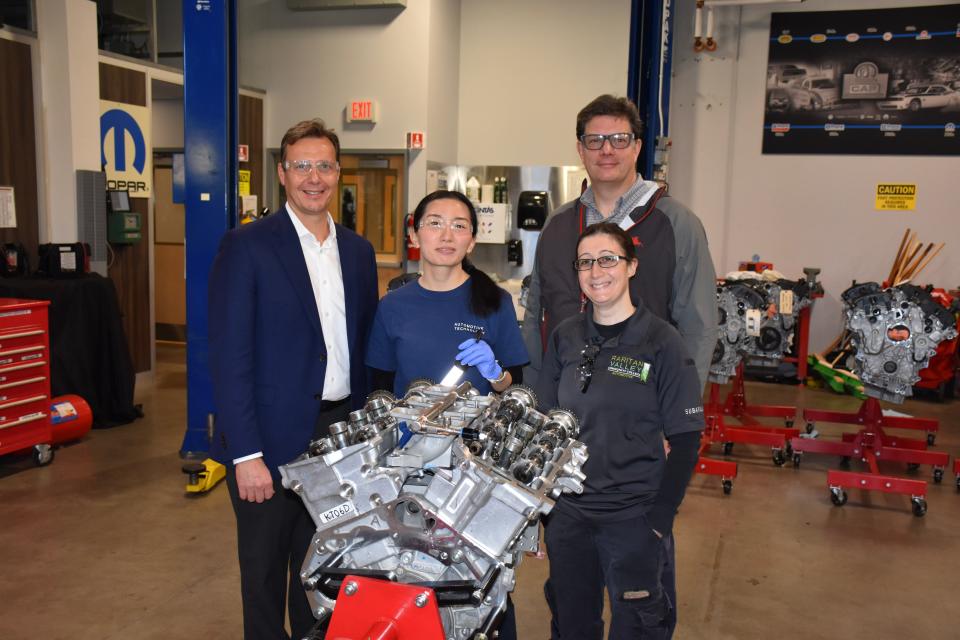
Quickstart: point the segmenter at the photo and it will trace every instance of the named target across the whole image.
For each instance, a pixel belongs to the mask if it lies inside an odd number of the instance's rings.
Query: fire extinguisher
[[[405,218],[406,236],[406,241],[407,261],[420,261],[420,249],[414,237],[414,231],[415,231],[413,214],[407,214]]]

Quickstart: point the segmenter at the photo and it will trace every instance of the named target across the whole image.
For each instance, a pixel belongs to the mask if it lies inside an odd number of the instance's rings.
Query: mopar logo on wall
[[[105,167],[108,190],[128,190],[131,197],[149,198],[152,191],[152,150],[150,136],[150,111],[146,107],[101,100],[100,135],[101,164]]]

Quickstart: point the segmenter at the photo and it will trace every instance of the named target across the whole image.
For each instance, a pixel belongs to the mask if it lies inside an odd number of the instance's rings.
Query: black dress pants
[[[260,504],[239,499],[235,470],[230,466],[227,471],[227,483],[236,518],[245,640],[289,640],[291,636],[285,630],[285,605],[288,609],[292,639],[300,640],[315,623],[299,576],[306,552],[316,528],[311,517],[298,496],[283,487],[279,478],[274,479],[274,496]],[[350,408],[347,402],[320,413],[315,435],[326,435],[329,423],[347,419]]]
[[[611,605],[611,624],[609,640],[666,640],[672,637],[676,622],[675,607],[676,598],[672,535],[658,539],[643,516],[617,522],[600,522],[582,519],[556,509],[549,516],[545,529],[545,538],[551,571],[545,592],[552,615],[551,628],[552,640],[601,640],[603,636],[603,589],[607,589]]]

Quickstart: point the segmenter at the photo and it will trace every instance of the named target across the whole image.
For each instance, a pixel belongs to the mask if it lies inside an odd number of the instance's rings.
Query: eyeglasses
[[[585,134],[580,136],[580,140],[586,149],[591,150],[600,150],[604,146],[604,142],[608,140],[612,148],[617,149],[625,149],[634,141],[635,137],[633,133],[616,133],[612,134]]]
[[[454,235],[463,235],[472,233],[472,226],[468,221],[461,219],[455,219],[447,221],[439,217],[434,216],[425,218],[420,222],[419,229],[432,231],[437,233],[442,232],[444,228],[449,228]]]
[[[597,258],[578,258],[573,261],[574,269],[578,271],[588,271],[592,269],[595,262],[602,268],[609,269],[617,265],[620,260],[628,260],[625,256],[610,254],[602,255]]]
[[[326,160],[319,160],[315,162],[310,160],[294,160],[292,161],[284,161],[283,166],[285,170],[292,170],[297,173],[304,176],[309,175],[314,167],[319,174],[323,175],[335,172],[340,168],[338,162],[330,162]]]

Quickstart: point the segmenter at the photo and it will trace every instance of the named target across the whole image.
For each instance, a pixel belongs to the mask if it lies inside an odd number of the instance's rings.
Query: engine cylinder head
[[[344,421],[340,421],[329,425],[329,432],[336,449],[341,449],[349,446],[350,431],[348,423]]]

